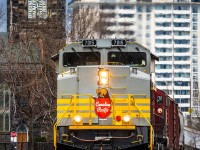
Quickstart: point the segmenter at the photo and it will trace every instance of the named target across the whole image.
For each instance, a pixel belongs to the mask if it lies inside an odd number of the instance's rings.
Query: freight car
[[[84,39],[69,45],[60,50],[58,54],[51,58],[56,62],[58,76],[57,81],[57,121],[54,126],[54,148],[59,150],[66,149],[92,149],[97,150],[101,149],[105,150],[116,149],[153,149],[153,145],[163,146],[167,143],[166,147],[171,144],[167,136],[171,139],[175,131],[159,135],[156,129],[154,143],[153,125],[157,129],[158,124],[164,117],[168,112],[158,113],[159,105],[164,109],[171,111],[172,109],[178,113],[176,106],[172,107],[166,104],[174,101],[172,100],[166,101],[160,105],[157,101],[159,95],[158,91],[152,91],[151,80],[151,73],[154,72],[155,60],[159,59],[147,49],[141,45],[135,42],[131,42],[121,39]],[[173,128],[179,127],[178,117]],[[170,124],[173,120],[168,116]],[[160,125],[161,129],[167,126]],[[166,128],[167,131],[172,128]]]
[[[183,148],[183,121],[183,116],[181,112],[180,112],[178,108],[178,104],[163,91],[158,89],[155,86],[152,90],[152,94],[151,103],[152,107],[151,123],[154,129],[154,149],[168,149],[179,150]]]

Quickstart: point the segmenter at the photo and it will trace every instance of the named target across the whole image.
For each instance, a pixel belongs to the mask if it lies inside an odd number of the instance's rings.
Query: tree
[[[102,38],[108,35],[112,34],[108,29],[108,27],[112,24],[110,24],[109,20],[105,19],[108,17],[108,14],[105,12],[99,10],[95,7],[91,6],[79,6],[81,7],[74,8],[71,17],[72,24],[71,25],[71,31],[69,36],[73,42],[74,41],[81,39],[92,38]],[[113,17],[113,14],[109,14],[110,17]]]
[[[0,73],[0,78],[7,84],[10,89],[12,93],[12,98],[11,109],[12,113],[11,120],[20,122],[21,121],[26,123],[29,129],[29,141],[31,144],[30,150],[34,149],[33,145],[34,133],[38,131],[37,127],[40,127],[39,132],[45,133],[48,141],[53,141],[53,126],[56,119],[56,75],[54,62],[50,58],[63,46],[65,41],[62,39],[55,39],[56,32],[53,28],[49,27],[49,30],[38,31],[36,28],[33,28],[32,32],[20,32],[19,36],[15,37],[11,36],[8,41],[8,43],[2,43],[7,46],[1,48],[1,57],[5,60],[1,62],[1,66],[2,70]],[[12,129],[15,130],[18,124],[12,124]],[[14,30],[13,35],[16,35],[17,33]],[[19,27],[17,31],[21,30]],[[52,34],[54,30],[55,34]]]

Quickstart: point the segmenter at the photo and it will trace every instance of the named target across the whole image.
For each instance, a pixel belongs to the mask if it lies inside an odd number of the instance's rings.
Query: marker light
[[[157,111],[158,113],[162,113],[163,109],[162,111],[162,108],[158,108]]]
[[[82,121],[82,117],[80,115],[76,115],[74,118],[74,120],[76,123],[80,123]]]
[[[125,115],[123,118],[123,121],[127,123],[130,122],[131,118],[129,115]]]
[[[119,122],[121,121],[121,116],[116,116],[116,121]]]
[[[108,86],[109,84],[109,70],[108,69],[100,68],[99,69],[98,74],[99,78],[98,85],[101,86]]]

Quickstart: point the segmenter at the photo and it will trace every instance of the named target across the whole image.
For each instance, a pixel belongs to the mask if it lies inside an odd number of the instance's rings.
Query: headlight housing
[[[126,123],[129,123],[131,119],[132,118],[128,115],[126,115],[123,117],[123,121]]]
[[[74,118],[75,123],[79,123],[78,124],[82,122],[82,117],[80,115],[76,115]]]
[[[109,86],[109,70],[104,68],[99,68],[98,75],[98,85],[101,86],[105,86],[103,87],[108,86]]]

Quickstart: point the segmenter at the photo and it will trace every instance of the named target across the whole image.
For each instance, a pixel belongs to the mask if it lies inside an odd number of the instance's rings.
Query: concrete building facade
[[[200,77],[198,72],[200,68],[199,61],[199,54],[200,46],[198,41],[200,40],[200,26],[199,22],[200,16],[200,0],[166,0],[162,1],[158,0],[147,1],[137,0],[82,0],[76,1],[71,1],[69,6],[72,8],[76,8],[87,5],[92,6],[108,14],[112,14],[112,16],[105,18],[105,20],[112,23],[107,28],[108,34],[104,36],[107,38],[120,38],[133,39],[145,46],[159,57],[159,62],[156,63],[156,72],[154,78],[158,88],[166,91],[179,105],[180,109],[184,114],[185,116],[190,115],[191,108],[193,111],[192,115],[194,116],[198,115],[199,109],[199,81]]]

